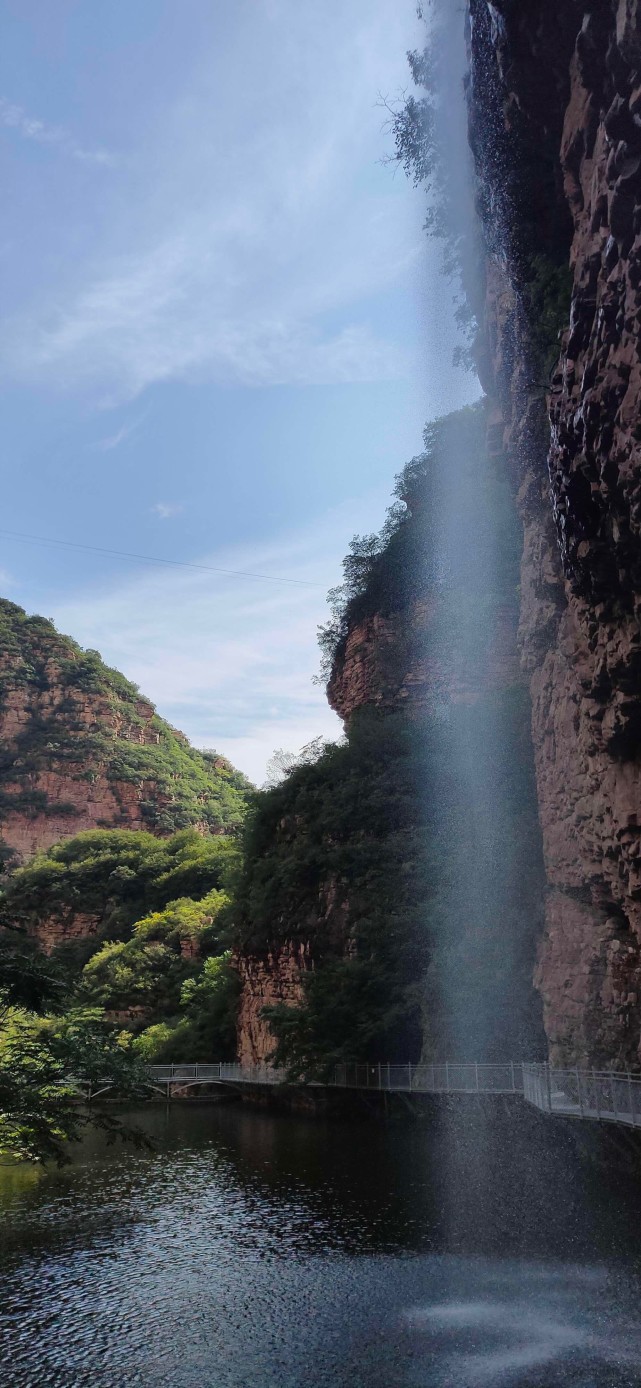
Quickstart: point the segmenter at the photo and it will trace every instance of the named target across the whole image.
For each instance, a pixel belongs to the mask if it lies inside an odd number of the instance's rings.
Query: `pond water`
[[[155,1141],[151,1152],[107,1147],[94,1136],[76,1154],[72,1167],[40,1174],[25,1168],[0,1171],[1,1254],[0,1385],[10,1388],[314,1388],[467,1388],[641,1385],[641,1202],[634,1187],[579,1159],[562,1129],[533,1118],[485,1117],[471,1108],[417,1123],[323,1122],[250,1110],[242,1105],[150,1107],[138,1119]]]

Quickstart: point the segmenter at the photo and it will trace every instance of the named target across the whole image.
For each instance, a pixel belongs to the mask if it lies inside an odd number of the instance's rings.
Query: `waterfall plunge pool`
[[[620,1178],[580,1161],[561,1127],[452,1108],[422,1123],[323,1122],[235,1107],[175,1105],[136,1115],[155,1143],[149,1153],[105,1146],[102,1138],[90,1137],[63,1171],[16,1168],[0,1171],[1,1254],[0,1383],[5,1388],[275,1388],[498,1388],[641,1386],[639,1195]]]

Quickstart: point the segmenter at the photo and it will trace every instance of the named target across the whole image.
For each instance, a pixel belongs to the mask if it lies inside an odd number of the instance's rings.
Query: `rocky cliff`
[[[487,411],[482,404],[428,426],[425,453],[410,462],[398,479],[395,503],[379,536],[359,537],[345,563],[345,584],[333,593],[333,616],[321,639],[325,655],[331,658],[327,697],[345,721],[347,745],[323,753],[315,765],[301,768],[262,801],[248,848],[238,907],[241,943],[237,961],[243,984],[239,1024],[239,1052],[248,1059],[265,1060],[278,1038],[280,1059],[431,1057],[446,1054],[489,1059],[538,1053],[540,1034],[532,984],[535,938],[541,927],[542,871],[532,772],[527,685],[517,657],[518,575],[521,536],[501,454],[487,454]]]
[[[98,827],[145,829],[163,836],[189,824],[219,835],[238,825],[244,810],[246,782],[223,757],[196,752],[184,737],[156,715],[154,708],[120,673],[106,667],[96,652],[84,651],[41,617],[30,617],[12,603],[0,600],[0,841],[4,857],[26,858],[86,829]]]
[[[502,951],[521,932],[520,979],[533,931],[539,936],[534,979],[541,995],[549,1054],[554,1061],[601,1064],[641,1064],[641,0],[468,0],[468,131],[477,174],[477,205],[483,229],[481,292],[469,294],[480,323],[473,354],[487,398],[487,458],[508,481],[521,521],[518,611],[502,560],[503,581],[495,583],[471,499],[479,475],[465,468],[457,497],[444,491],[458,469],[446,468],[424,506],[423,552],[438,559],[429,573],[415,550],[402,558],[409,581],[400,600],[394,538],[388,531],[383,562],[361,541],[346,564],[346,601],[327,638],[332,660],[328,698],[348,724],[367,708],[444,719],[451,730],[463,710],[466,732],[448,741],[449,769],[427,783],[472,861],[504,870],[506,857],[521,884],[517,902],[507,873],[498,934],[481,903],[470,931],[451,893],[445,926],[430,938],[432,987],[422,1022],[428,1042],[447,968],[459,967],[448,1008],[476,1015],[472,976],[493,967],[502,980],[494,998],[510,1007]],[[514,791],[511,816],[486,806],[505,843],[473,837],[461,803],[447,803],[448,788],[459,776],[459,749],[506,730],[510,751],[483,766],[488,784],[503,785],[510,759],[529,763],[519,714],[510,725],[510,699],[529,690],[539,825],[529,811],[527,785]],[[429,525],[429,514],[459,517],[459,554]],[[264,952],[260,987],[279,991],[280,954]],[[296,936],[295,910],[280,917],[281,943]],[[438,920],[439,900],[425,900],[425,919]],[[544,891],[537,866],[541,833],[545,870]],[[465,852],[457,858],[457,872],[466,879]],[[468,572],[460,552],[470,536]],[[290,987],[291,955],[281,981]],[[410,508],[422,498],[399,495]],[[309,960],[300,987],[309,989]],[[474,259],[468,248],[464,277]],[[515,1043],[507,1028],[502,1043]]]
[[[510,461],[524,526],[520,633],[523,664],[531,682],[533,742],[547,881],[546,925],[537,970],[551,1055],[556,1061],[639,1064],[641,1033],[641,536],[641,6],[637,0],[541,0],[537,3],[473,0],[470,7],[470,130],[479,179],[479,203],[485,224],[487,265],[485,323],[477,357],[496,406],[493,427]],[[551,291],[570,266],[570,312],[555,314],[562,333],[551,378],[543,367],[540,333]]]
[[[241,1064],[249,1066],[268,1063],[275,1048],[275,1040],[264,1014],[264,1009],[284,1005],[299,1008],[304,1002],[303,979],[311,966],[309,944],[291,942],[257,955],[238,953],[235,962],[241,986],[237,1026],[237,1058]]]

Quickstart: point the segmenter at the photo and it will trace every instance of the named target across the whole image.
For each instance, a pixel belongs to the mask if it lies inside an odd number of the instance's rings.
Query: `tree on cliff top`
[[[464,340],[454,353],[454,360],[472,370],[474,364],[471,348],[482,314],[482,242],[474,207],[474,188],[470,166],[464,86],[466,62],[462,8],[448,0],[429,0],[418,8],[418,17],[426,21],[426,40],[423,48],[406,53],[414,90],[395,101],[381,97],[381,104],[389,115],[386,124],[394,140],[394,152],[384,157],[383,162],[399,165],[415,186],[425,189],[427,205],[424,227],[428,235],[442,243],[444,273],[453,281],[456,293],[456,318]]]

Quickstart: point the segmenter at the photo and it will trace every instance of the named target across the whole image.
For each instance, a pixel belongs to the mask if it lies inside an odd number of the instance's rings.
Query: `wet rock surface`
[[[552,1057],[581,1062],[639,1064],[641,1018],[641,623],[641,6],[634,0],[558,5],[485,4],[471,3],[471,138],[482,188],[481,209],[487,228],[486,337],[496,402],[495,435],[508,453],[524,528],[520,638],[523,664],[531,679],[534,748],[548,887],[546,927],[537,970]],[[561,264],[565,254],[572,273],[571,307],[551,379],[542,383],[532,353],[533,325],[527,311],[528,238],[534,234],[550,264]],[[545,196],[555,202],[555,213],[538,214]]]

